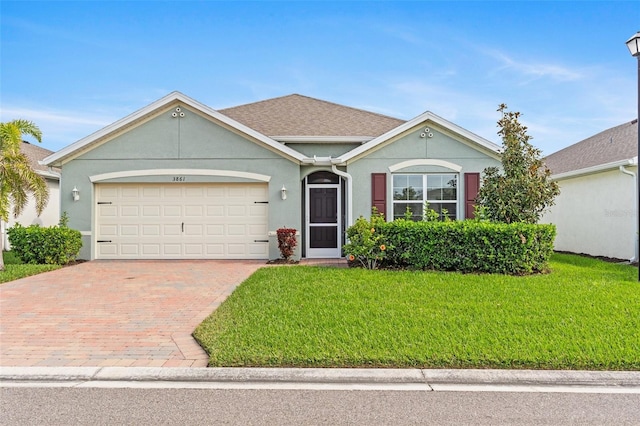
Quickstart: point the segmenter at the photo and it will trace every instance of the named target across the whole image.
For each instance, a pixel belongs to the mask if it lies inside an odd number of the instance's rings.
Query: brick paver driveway
[[[264,265],[265,261],[92,261],[0,285],[0,366],[207,366],[207,356],[191,336],[194,329],[208,315],[243,281],[253,272]]]

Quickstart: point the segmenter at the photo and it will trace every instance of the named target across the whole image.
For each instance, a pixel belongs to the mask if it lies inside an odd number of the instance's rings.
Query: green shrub
[[[17,224],[8,229],[8,237],[13,251],[27,264],[53,264],[64,265],[76,259],[82,246],[81,234],[79,231],[71,229],[63,225],[50,227],[42,227],[38,225],[32,225],[24,228],[21,224]]]
[[[553,250],[555,226],[521,223],[504,224],[479,221],[423,222],[400,220],[379,225],[378,228],[393,249],[388,251],[385,261],[385,266],[390,267],[452,271],[498,273],[518,275],[545,272],[548,268],[548,262]]]
[[[383,215],[379,213],[374,209],[370,221],[361,216],[356,220],[355,224],[347,229],[347,235],[349,242],[342,247],[350,264],[358,264],[367,269],[377,269],[384,260],[389,250],[393,248],[388,242],[384,234],[381,229],[386,223]]]

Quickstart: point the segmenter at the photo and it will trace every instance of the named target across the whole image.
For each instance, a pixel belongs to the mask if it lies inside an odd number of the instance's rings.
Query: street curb
[[[498,370],[494,369],[480,370],[446,369],[369,369],[319,368],[200,368],[134,367],[0,367],[0,381],[31,381],[54,382],[83,381],[133,381],[148,382],[159,381],[184,382],[282,383],[368,384],[446,384],[469,385],[511,385],[640,387],[640,371],[579,371],[557,370]]]

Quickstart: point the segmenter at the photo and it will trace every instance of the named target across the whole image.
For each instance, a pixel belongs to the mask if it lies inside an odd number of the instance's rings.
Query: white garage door
[[[267,184],[96,184],[96,258],[104,259],[268,259],[267,233],[268,193]]]

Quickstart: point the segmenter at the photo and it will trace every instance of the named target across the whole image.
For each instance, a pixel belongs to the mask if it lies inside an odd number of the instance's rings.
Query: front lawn
[[[5,270],[0,272],[0,283],[4,283],[48,271],[58,269],[62,266],[56,265],[41,265],[23,264],[21,260],[11,252],[2,252],[5,265]]]
[[[596,370],[640,370],[640,288],[637,268],[570,255],[556,254],[551,261],[552,274],[521,277],[431,272],[381,271],[296,266],[262,268],[241,285],[217,310],[196,329],[194,336],[210,355],[210,366],[235,366],[485,368],[587,369]]]

